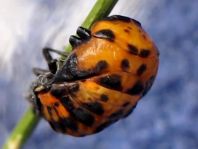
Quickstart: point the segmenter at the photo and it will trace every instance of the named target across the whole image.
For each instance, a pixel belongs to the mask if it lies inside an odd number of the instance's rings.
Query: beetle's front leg
[[[74,35],[70,36],[69,41],[73,48],[77,47],[77,46],[86,41],[90,39],[91,38],[91,34],[90,30],[87,29],[82,27],[78,27],[77,32],[76,32],[79,37],[75,36]]]
[[[57,59],[54,59],[51,54],[50,52],[53,52],[62,56],[67,57],[68,55],[68,53],[60,51],[50,48],[46,47],[47,48],[43,48],[43,53],[44,57],[47,62],[49,69],[51,73],[55,74],[57,70]]]

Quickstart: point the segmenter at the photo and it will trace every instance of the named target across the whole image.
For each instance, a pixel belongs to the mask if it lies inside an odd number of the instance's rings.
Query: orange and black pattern
[[[70,37],[70,42],[73,46],[73,50],[66,60],[61,68],[57,70],[50,85],[46,89],[39,91],[39,88],[45,88],[38,85],[35,89],[37,107],[40,113],[50,124],[55,131],[75,136],[83,136],[93,134],[99,132],[116,121],[127,116],[132,112],[140,98],[146,94],[152,85],[158,69],[159,58],[158,60],[159,53],[154,43],[147,33],[143,29],[138,21],[125,17],[116,15],[108,17],[93,24],[90,31],[80,27],[78,30],[86,30],[87,35],[77,31],[79,37],[73,36]]]

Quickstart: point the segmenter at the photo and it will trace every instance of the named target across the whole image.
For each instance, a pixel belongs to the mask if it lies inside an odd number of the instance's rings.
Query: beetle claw
[[[77,31],[77,35],[83,40],[87,40],[91,38],[91,34],[90,30],[87,29],[82,27],[78,27]]]
[[[87,29],[82,27],[78,27],[77,32],[76,32],[79,37],[75,36],[74,35],[70,36],[69,41],[73,48],[77,47],[79,45],[85,41],[89,40],[91,38],[91,34],[90,30]]]
[[[69,41],[73,48],[78,46],[79,45],[83,42],[81,38],[77,37],[78,36],[71,35],[69,39]]]

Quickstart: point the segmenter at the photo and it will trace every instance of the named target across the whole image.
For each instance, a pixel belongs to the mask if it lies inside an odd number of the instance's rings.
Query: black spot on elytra
[[[150,50],[144,49],[142,49],[139,54],[139,56],[143,58],[147,58],[150,54]]]
[[[118,21],[122,21],[127,23],[132,22],[133,22],[140,27],[141,27],[140,21],[139,23],[137,20],[127,17],[119,15],[112,15],[114,16],[110,16],[103,19],[103,20],[116,21],[117,20]]]
[[[129,30],[132,30],[132,27],[131,26],[127,26],[128,31]]]
[[[137,81],[134,86],[126,91],[126,93],[130,94],[131,95],[136,95],[141,93],[144,89],[144,88],[143,84],[139,81]]]
[[[106,102],[107,102],[109,98],[108,97],[107,95],[103,94],[102,93],[100,97],[101,101]]]
[[[49,123],[53,130],[57,131],[66,132],[66,127],[62,126],[59,122],[51,121],[49,121]]]
[[[97,133],[101,131],[110,125],[111,123],[112,122],[109,121],[105,122],[100,125],[96,128],[95,133]]]
[[[59,113],[57,109],[58,108],[53,107],[54,112],[56,113],[57,117],[60,117]]]
[[[124,29],[124,32],[129,33],[130,33],[130,30],[126,29]]]
[[[54,105],[55,107],[59,107],[61,105],[57,102],[55,102]]]
[[[130,106],[130,102],[126,102],[121,106],[124,108],[128,106],[129,104]]]
[[[72,112],[74,109],[75,108],[71,100],[68,96],[64,96],[66,97],[62,97],[60,100],[60,101],[62,104],[66,109],[67,110],[70,112]]]
[[[125,70],[129,69],[130,65],[129,61],[127,60],[129,59],[123,59],[121,62],[121,67],[123,71],[127,71]]]
[[[113,89],[116,90],[122,90],[121,81],[121,76],[120,76],[116,74],[111,74],[113,75],[109,75],[99,78],[99,79],[98,83],[103,86],[107,88]]]
[[[147,38],[145,34],[144,34],[142,34],[142,36],[144,39],[145,41]]]
[[[71,115],[75,117],[75,119],[88,126],[91,126],[94,122],[94,118],[88,111],[84,109],[79,107],[79,108],[74,107],[74,106],[70,98],[68,96],[66,97],[62,97],[60,101],[63,105],[70,113]]]
[[[91,112],[86,111],[86,110],[79,107],[79,108],[74,109],[72,112],[76,119],[87,126],[92,126],[95,120],[94,117],[89,113]]]
[[[141,35],[143,32],[139,27],[138,31]]]
[[[138,50],[134,45],[130,44],[128,44],[128,49],[130,53],[134,55],[138,55]]]
[[[54,97],[60,98],[66,94],[67,93],[65,89],[66,88],[60,87],[53,87],[53,85],[50,91],[51,93]]]
[[[71,129],[73,131],[77,131],[78,129],[78,128],[77,124],[75,120],[69,117],[67,118],[61,118],[59,119],[59,123],[60,123],[62,127]]]
[[[109,41],[113,42],[115,38],[115,36],[112,30],[108,29],[105,29],[98,31],[93,35],[98,38],[107,39]]]
[[[112,122],[114,122],[121,118],[122,117],[124,112],[123,111],[122,109],[119,110],[113,113],[109,116],[109,120]]]
[[[57,121],[49,121],[49,123],[51,126],[53,130],[58,131],[58,130],[64,133],[65,133],[67,129],[71,129],[73,131],[78,131],[78,126],[74,119],[73,119],[69,117],[67,118],[61,118]]]
[[[47,110],[50,116],[52,115],[52,108],[49,106],[47,106]]]
[[[104,112],[103,108],[101,104],[99,102],[95,101],[95,102],[86,103],[82,105],[83,107],[94,113],[98,115],[102,115]]]
[[[155,76],[151,76],[150,78],[146,83],[145,88],[142,94],[142,96],[146,95],[147,93],[150,89],[155,79]]]
[[[142,64],[142,66],[141,64],[137,71],[137,75],[140,76],[145,72],[147,67],[146,68],[146,64]]]
[[[94,73],[100,73],[100,72],[108,67],[108,63],[104,60],[100,60],[96,65],[95,69],[92,70],[96,72]]]

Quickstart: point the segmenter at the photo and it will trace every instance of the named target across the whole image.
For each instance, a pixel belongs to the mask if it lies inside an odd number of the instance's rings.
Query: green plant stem
[[[7,140],[3,147],[3,149],[17,149],[21,148],[22,144],[26,141],[33,131],[37,125],[39,121],[40,118],[35,114],[32,108],[29,108],[21,119],[16,126],[12,133]]]
[[[40,118],[34,113],[32,108],[29,108],[27,111],[18,123],[14,129],[11,134],[8,138],[3,146],[3,149],[20,149],[22,146],[31,135],[38,123]],[[93,23],[95,21],[104,17],[108,16],[112,9],[114,7],[118,0],[97,0],[97,1],[85,20],[82,24],[81,26],[85,27],[86,28],[90,28],[90,27]],[[68,45],[65,50],[68,52],[72,49],[70,45]]]

